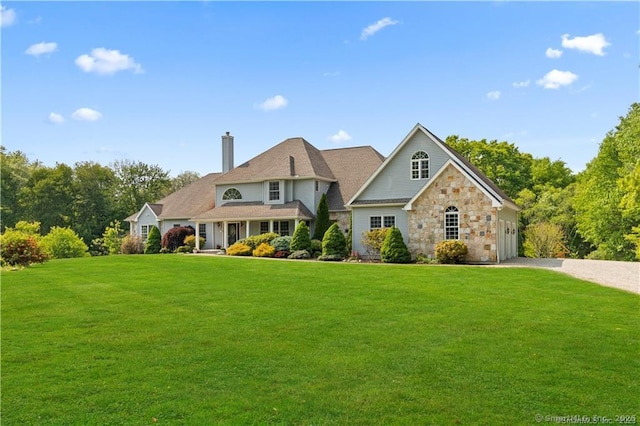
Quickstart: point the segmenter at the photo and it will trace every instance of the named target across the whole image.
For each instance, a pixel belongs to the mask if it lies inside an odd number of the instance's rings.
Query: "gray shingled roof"
[[[384,160],[383,156],[371,146],[355,147],[325,150],[321,151],[324,158],[338,181],[332,183],[327,194],[328,207],[330,211],[341,211],[346,210],[345,205]]]
[[[274,179],[284,179],[294,177],[321,178],[332,181],[336,179],[319,150],[301,137],[287,139],[270,149],[231,170],[219,178],[218,183],[234,183],[269,180]]]
[[[192,218],[195,220],[211,220],[215,221],[232,220],[236,220],[241,221],[245,220],[268,219],[312,219],[315,217],[301,201],[296,200],[285,204],[265,204],[261,202],[229,202],[205,212]]]

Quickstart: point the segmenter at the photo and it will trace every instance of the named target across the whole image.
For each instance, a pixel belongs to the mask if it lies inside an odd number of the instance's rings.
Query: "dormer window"
[[[428,179],[429,177],[429,157],[427,153],[423,151],[419,151],[414,153],[411,159],[411,180]]]
[[[224,193],[222,197],[222,200],[238,200],[242,199],[242,196],[240,192],[235,188],[228,188]]]
[[[280,182],[278,181],[272,181],[270,182],[269,183],[269,201],[275,201],[280,200]]]

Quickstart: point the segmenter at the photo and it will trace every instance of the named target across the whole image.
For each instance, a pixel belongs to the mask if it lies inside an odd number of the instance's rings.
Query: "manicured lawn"
[[[534,424],[536,415],[640,416],[640,296],[580,281],[549,271],[515,268],[371,265],[171,255],[145,255],[59,260],[2,275],[2,425],[210,424]]]

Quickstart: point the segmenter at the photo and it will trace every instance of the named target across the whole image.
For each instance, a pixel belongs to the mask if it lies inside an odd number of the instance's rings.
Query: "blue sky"
[[[289,137],[301,136],[320,149],[370,145],[387,156],[418,121],[442,139],[454,134],[472,139],[506,140],[535,156],[563,160],[577,173],[596,155],[600,142],[639,97],[640,3],[632,2],[209,2],[3,2],[1,35],[2,143],[9,151],[19,150],[49,166],[90,160],[105,165],[122,158],[158,165],[174,176],[187,169],[202,174],[221,169],[220,138],[227,130],[234,135],[236,165]]]

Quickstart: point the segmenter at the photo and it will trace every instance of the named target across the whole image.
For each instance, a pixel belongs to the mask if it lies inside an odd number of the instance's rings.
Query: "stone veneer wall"
[[[408,212],[408,247],[414,255],[421,253],[431,257],[435,257],[435,245],[444,239],[444,216],[446,208],[454,205],[459,211],[459,239],[467,245],[468,249],[467,261],[476,262],[497,262],[497,209],[493,207],[490,199],[468,179],[453,166],[449,165],[422,195],[413,203],[412,210]]]
[[[333,221],[337,222],[340,228],[345,234],[349,231],[350,225],[351,211],[341,211],[339,212],[330,212],[329,217],[330,221],[334,222]]]

